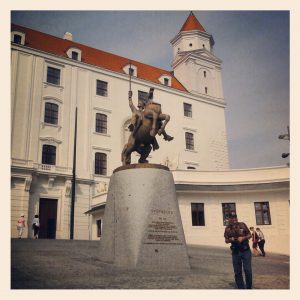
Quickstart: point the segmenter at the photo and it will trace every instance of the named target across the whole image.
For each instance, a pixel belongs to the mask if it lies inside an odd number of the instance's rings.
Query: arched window
[[[205,94],[209,93],[208,92],[208,88],[206,86],[205,88]]]
[[[95,174],[102,175],[107,175],[107,155],[104,153],[97,152],[96,154],[95,152]]]
[[[57,164],[56,163],[56,147],[51,145],[43,145],[42,154],[42,164],[53,165]]]
[[[58,124],[58,105],[50,102],[46,102],[45,104],[45,108],[44,121],[45,123],[54,124]]]
[[[204,78],[206,78],[206,71],[203,71]]]
[[[106,134],[107,132],[107,116],[105,114],[97,113],[96,114],[96,129],[95,127],[96,132],[101,133],[102,133]]]

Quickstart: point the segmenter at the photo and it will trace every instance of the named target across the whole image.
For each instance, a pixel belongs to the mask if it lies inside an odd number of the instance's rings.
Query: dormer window
[[[81,61],[82,51],[80,49],[73,47],[72,47],[67,50],[67,56],[71,59],[78,61]]]
[[[134,69],[133,68],[129,68],[129,74],[130,76],[134,76]]]
[[[17,44],[21,44],[21,41],[22,37],[20,35],[16,34],[14,36],[13,42]]]
[[[74,51],[72,51],[72,59],[77,60],[78,60],[78,52]]]
[[[11,33],[11,42],[16,43],[14,44],[24,45],[25,43],[25,33],[18,31],[14,31],[12,32]]]
[[[131,76],[133,76],[137,77],[137,67],[135,65],[131,64],[128,64],[124,66],[123,71],[127,74]]]
[[[171,86],[171,76],[166,74],[164,74],[162,75],[157,79],[160,81],[161,85],[162,84],[166,86]]]

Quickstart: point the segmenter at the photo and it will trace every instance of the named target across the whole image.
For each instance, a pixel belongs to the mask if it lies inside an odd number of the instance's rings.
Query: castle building
[[[128,103],[129,77],[135,105],[139,99],[146,99],[150,88],[154,87],[154,101],[161,104],[163,112],[172,117],[166,128],[168,134],[175,137],[171,142],[164,141],[162,137],[157,137],[161,149],[150,153],[149,162],[167,165],[173,174],[187,244],[225,246],[223,234],[228,214],[233,211],[250,226],[260,227],[267,238],[269,251],[289,254],[289,169],[283,166],[270,168],[239,170],[230,170],[229,165],[225,118],[225,104],[222,86],[221,61],[213,52],[214,40],[191,12],[176,36],[171,41],[173,52],[172,71],[163,70],[143,63],[86,46],[73,41],[72,33],[66,32],[63,39],[15,24],[11,26],[11,231],[12,238],[17,236],[15,225],[20,214],[24,213],[27,221],[25,236],[32,237],[30,223],[36,213],[40,215],[41,227],[40,238],[70,239],[71,201],[71,188],[73,165],[76,109],[77,113],[76,158],[76,185],[74,239],[100,239],[109,179],[114,169],[121,165],[121,153],[130,133],[129,128],[131,113]],[[132,162],[137,162],[138,154],[132,154]]]

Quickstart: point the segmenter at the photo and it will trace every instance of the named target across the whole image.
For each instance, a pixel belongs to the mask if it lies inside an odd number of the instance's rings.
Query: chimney
[[[72,41],[73,39],[72,34],[68,32],[65,32],[64,36],[63,37],[64,39]]]

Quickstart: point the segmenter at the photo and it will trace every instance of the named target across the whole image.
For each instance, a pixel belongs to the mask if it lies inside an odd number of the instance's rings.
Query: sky
[[[289,32],[289,11],[192,11],[208,33],[213,35],[215,43],[214,54],[222,60],[222,76],[225,101],[227,105],[225,111],[230,167],[234,169],[269,167],[283,165],[289,162],[289,158],[283,159],[280,154],[289,152],[289,141],[277,139],[279,135],[286,133],[289,122],[289,72],[290,47]],[[172,54],[172,48],[170,41],[178,32],[189,15],[190,11],[11,11],[11,22],[61,37],[67,31],[72,32],[74,41],[167,70],[171,70]]]

